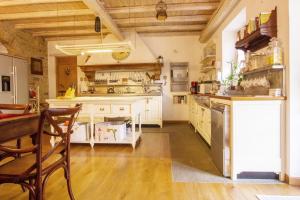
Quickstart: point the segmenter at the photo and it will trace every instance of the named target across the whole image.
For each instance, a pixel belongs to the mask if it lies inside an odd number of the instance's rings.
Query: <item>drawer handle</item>
[[[104,111],[104,108],[100,108],[100,111]]]
[[[125,110],[124,107],[119,107],[121,108],[118,110],[123,111]]]

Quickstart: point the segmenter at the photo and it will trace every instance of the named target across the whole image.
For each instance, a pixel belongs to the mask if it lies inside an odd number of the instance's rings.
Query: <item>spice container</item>
[[[252,54],[250,57],[250,61],[249,59],[250,65],[250,70],[253,70],[264,66],[264,59],[265,55],[261,53],[259,54]]]

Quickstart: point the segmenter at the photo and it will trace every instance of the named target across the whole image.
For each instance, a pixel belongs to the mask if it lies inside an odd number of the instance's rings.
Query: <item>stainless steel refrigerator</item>
[[[24,104],[28,103],[29,100],[28,71],[29,66],[27,61],[23,59],[18,58],[0,54],[0,77],[1,81],[0,86],[0,103],[15,104]]]

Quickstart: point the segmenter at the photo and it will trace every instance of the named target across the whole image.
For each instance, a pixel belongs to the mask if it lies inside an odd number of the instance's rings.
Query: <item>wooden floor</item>
[[[180,149],[187,145],[183,139],[181,147],[178,139],[175,147],[170,143],[176,134],[188,135],[187,132],[192,132],[188,124],[183,125],[166,125],[163,129],[155,128],[146,128],[141,141],[136,150],[132,150],[131,146],[109,146],[97,145],[93,150],[87,145],[72,145],[72,154],[71,158],[72,166],[71,170],[72,174],[73,191],[77,200],[115,200],[119,199],[138,200],[197,200],[257,200],[255,194],[262,194],[300,195],[300,188],[294,187],[284,184],[270,185],[272,184],[213,184],[185,183],[173,182],[171,166],[175,151],[182,152]],[[68,199],[66,186],[62,171],[59,171],[51,177],[46,188],[46,194],[47,200],[63,200]],[[5,184],[0,186],[0,200],[20,200],[28,198],[28,192],[23,193],[20,187],[15,185]]]

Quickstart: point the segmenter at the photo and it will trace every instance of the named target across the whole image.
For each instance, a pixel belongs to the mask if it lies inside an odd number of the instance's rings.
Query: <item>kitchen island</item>
[[[71,99],[48,99],[47,101],[49,104],[50,108],[60,108],[73,107],[78,103],[82,103],[82,109],[78,117],[78,120],[83,120],[88,121],[89,125],[89,135],[86,139],[72,142],[76,143],[89,143],[93,149],[94,143],[98,143],[127,144],[131,144],[134,149],[136,144],[142,133],[141,127],[142,119],[142,114],[144,111],[143,103],[144,97],[132,97],[128,98],[120,97],[76,97]],[[125,138],[121,141],[116,141],[110,142],[95,140],[94,127],[95,123],[103,121],[104,117],[114,118],[115,117],[129,117],[131,120],[131,130],[127,134]],[[51,140],[51,144],[54,145],[56,139],[52,137]],[[136,124],[138,124],[138,130],[136,130]]]

